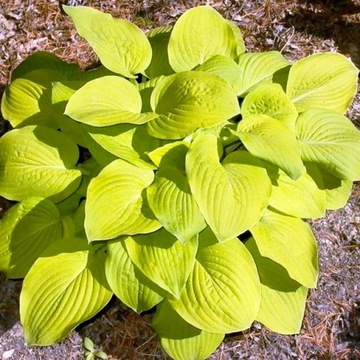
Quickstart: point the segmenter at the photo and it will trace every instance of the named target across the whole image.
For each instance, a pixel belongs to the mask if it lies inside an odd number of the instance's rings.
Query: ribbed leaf
[[[198,245],[197,235],[185,245],[181,244],[175,237],[164,229],[160,229],[154,233],[127,237],[125,241],[126,248],[133,263],[153,282],[171,294],[176,298],[178,298],[193,267],[195,262],[195,257]]]
[[[196,263],[182,292],[179,300],[169,300],[170,304],[185,321],[200,329],[213,333],[223,334],[247,329],[254,320],[258,312],[260,303],[260,284],[255,264],[250,254],[242,243],[237,238],[220,244],[208,228],[200,234],[199,247],[196,257]]]
[[[65,234],[70,231],[65,229],[66,223],[63,223],[57,208],[50,200],[39,198],[31,197],[11,207],[3,217],[0,222],[0,271],[4,271],[8,278],[23,278],[27,273],[34,262],[49,245],[55,241],[62,239]]]
[[[186,171],[192,193],[207,223],[220,241],[226,241],[234,238],[254,225],[260,218],[269,201],[271,184],[265,169],[260,167],[262,163],[246,152],[236,152],[228,156],[221,165],[219,160],[217,138],[213,135],[204,135],[195,139],[191,146],[186,158]]]
[[[289,277],[288,273],[284,267],[266,257],[262,257],[253,238],[246,241],[245,246],[250,252],[256,264],[259,273],[261,285],[261,300],[259,312],[256,319],[273,331],[283,334],[294,334],[300,331],[304,314],[307,294],[307,288],[303,286]]]
[[[256,244],[262,256],[271,259],[284,267],[288,272],[291,278],[305,286],[311,288],[316,286],[318,272],[317,249],[316,241],[309,226],[301,219],[285,215],[269,209],[265,211],[261,220],[250,230],[256,242]]]
[[[186,143],[182,142],[175,147],[170,148],[170,150],[163,155],[154,183],[147,189],[147,196],[150,207],[158,219],[164,227],[184,244],[192,239],[197,234],[206,227],[203,217],[195,200],[191,193],[187,177],[185,173],[185,157],[188,150]],[[179,162],[174,161],[178,156]]]
[[[89,247],[83,239],[70,238],[65,241],[59,241],[50,246],[35,263],[25,278],[20,298],[20,315],[27,345],[50,345],[62,339],[80,323],[92,317],[104,307],[111,298],[112,294],[108,287],[104,272],[105,256],[104,247]]]
[[[240,83],[238,85],[238,95],[243,96],[253,88],[254,86],[259,84],[263,81],[271,78],[274,73],[283,68],[291,64],[283,57],[280,52],[274,51],[268,51],[270,52],[254,53],[246,53],[239,56],[238,61],[239,66],[243,73],[243,75],[240,79]]]
[[[171,67],[177,72],[192,70],[196,66],[201,64],[215,55],[223,55],[232,58],[236,57],[238,48],[237,39],[229,23],[215,10],[209,6],[200,6],[189,10],[182,14],[175,24],[170,37],[168,50]]]
[[[143,124],[158,116],[153,113],[141,113],[142,106],[142,102],[140,94],[136,86],[126,79],[116,76],[105,76],[98,79],[92,80],[76,91],[69,101],[65,110],[65,114],[78,121],[89,125],[98,126],[106,126],[124,123]]]
[[[304,161],[313,162],[331,174],[341,179],[354,181],[360,179],[360,131],[353,125],[349,119],[344,116],[331,111],[316,109],[311,109],[300,115],[296,123],[296,133],[301,151],[301,156]]]
[[[295,137],[295,133],[285,125],[279,121],[266,115],[251,115],[240,121],[236,133],[244,144],[248,151],[257,157],[277,166],[293,179],[299,178],[303,173],[305,169],[301,159],[300,149]]]
[[[181,359],[202,360],[207,359],[211,354],[220,344],[224,338],[224,334],[216,334],[207,332],[194,327],[181,318],[172,308],[167,301],[163,301],[159,306],[153,320],[153,326],[159,337],[162,346],[167,353],[174,359],[183,360]]]
[[[92,8],[80,6],[72,7],[63,5],[64,11],[70,16],[76,27],[78,34],[87,40],[98,56],[105,67],[114,72],[130,78],[135,77],[135,74],[143,72],[149,66],[151,59],[151,46],[145,35],[137,26],[126,20],[120,19],[114,19],[110,14],[106,14]]]
[[[103,148],[117,157],[125,160],[135,165],[151,169],[155,168],[147,155],[151,151],[155,149],[162,144],[162,141],[156,138],[149,136],[146,127],[130,124],[123,124],[105,127],[92,127],[84,124],[85,131]]]
[[[0,140],[0,195],[11,200],[15,200],[19,201],[27,198],[31,196],[35,196],[47,198],[55,202],[59,202],[67,197],[77,189],[81,181],[81,171],[73,169],[78,159],[79,153],[76,144],[65,135],[55,130],[41,126],[30,126],[19,129],[15,129],[5,134]]]
[[[270,201],[269,205],[280,211],[289,215],[301,218],[319,218],[324,216],[327,204],[325,192],[320,189],[317,184],[307,172],[303,173],[297,180],[293,180],[282,171],[279,169],[272,173],[270,171],[270,177],[272,181],[272,189]],[[317,175],[321,177],[320,173]]]
[[[146,277],[143,274],[134,264],[131,260],[125,246],[123,239],[116,239],[116,240],[109,242],[107,246],[106,271],[107,280],[111,289],[114,293],[123,303],[139,313],[150,309],[160,302],[164,298],[161,294],[163,291]]]
[[[45,125],[51,127],[56,127],[53,117],[53,111],[51,101],[51,87],[47,87],[32,80],[19,78],[11,83],[6,89],[2,98],[1,109],[3,117],[10,122],[13,127],[17,127],[29,125]]]
[[[156,220],[144,201],[143,200],[143,190],[150,185],[154,179],[154,174],[152,170],[137,167],[123,160],[119,159],[114,161],[104,168],[96,178],[92,179],[89,185],[87,194],[85,228],[89,241],[98,240],[108,240],[123,235],[131,235],[141,233],[146,233],[154,231],[161,227],[160,223]]]
[[[257,87],[246,96],[242,104],[241,109],[242,116],[245,118],[253,114],[264,114],[280,121],[291,129],[295,128],[295,122],[298,116],[298,114],[295,107],[291,101],[287,96],[280,85],[275,83],[271,84],[262,84]]]
[[[154,112],[159,114],[159,118],[153,120],[147,124],[149,132],[152,136],[164,139],[181,139],[191,134],[201,127],[209,127],[226,120],[238,114],[240,110],[236,94],[229,83],[215,75],[201,72],[182,72],[182,73],[171,75],[159,82],[155,87],[151,96],[151,105]]]
[[[238,65],[234,60],[228,57],[221,55],[216,55],[211,58],[201,65],[195,68],[196,71],[201,71],[216,75],[220,77],[225,80],[231,84],[235,92],[238,93],[239,85],[241,81],[241,77],[243,76],[243,72]]]
[[[359,71],[350,60],[338,53],[321,53],[314,54],[300,60],[293,65],[290,70],[287,85],[287,93],[294,103],[298,111],[302,112],[308,109],[315,108],[330,110],[343,114],[348,108],[357,91],[357,79]]]

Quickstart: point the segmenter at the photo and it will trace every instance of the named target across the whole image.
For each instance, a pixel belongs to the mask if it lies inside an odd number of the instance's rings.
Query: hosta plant
[[[63,338],[80,323],[92,317],[106,305],[114,294],[125,304],[138,313],[155,308],[153,326],[165,351],[174,359],[205,359],[217,348],[226,334],[248,329],[255,320],[280,334],[293,334],[300,330],[308,288],[316,287],[318,270],[316,241],[306,219],[323,217],[327,209],[337,209],[347,204],[353,181],[360,179],[360,133],[344,114],[356,93],[358,71],[349,59],[337,53],[318,53],[292,63],[276,51],[257,53],[246,52],[240,30],[208,5],[186,11],[173,26],[160,27],[145,33],[133,24],[87,7],[64,7],[82,37],[89,42],[102,64],[98,69],[83,71],[49,53],[37,51],[16,68],[2,99],[1,112],[14,128],[0,138],[0,195],[16,203],[0,220],[0,269],[10,278],[24,278],[20,301],[20,314],[27,345],[50,345]]]

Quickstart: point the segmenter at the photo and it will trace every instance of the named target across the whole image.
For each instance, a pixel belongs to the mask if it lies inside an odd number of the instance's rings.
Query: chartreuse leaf
[[[181,290],[182,290],[188,277],[194,266],[196,253],[198,245],[198,237],[194,236],[192,240],[183,245],[170,233],[163,228],[153,233],[128,237],[125,240],[126,249],[133,263],[152,281],[163,289],[172,294],[175,298],[179,298]]]
[[[165,78],[156,85],[151,96],[151,104],[153,111],[160,116],[147,124],[150,135],[164,139],[179,139],[191,134],[197,129],[203,127],[209,127],[226,120],[238,114],[240,110],[236,94],[229,83],[215,75],[197,71],[193,72],[185,72],[171,75]]]
[[[89,241],[100,240],[108,240],[123,235],[129,235],[152,232],[160,228],[161,224],[156,220],[144,201],[143,196],[143,191],[154,181],[154,174],[152,170],[138,167],[131,164],[123,160],[119,159],[112,162],[102,170],[98,176],[91,180],[89,185],[87,194],[85,227],[87,236]]]
[[[148,68],[146,69],[145,74],[151,79],[155,78],[162,75],[169,75],[174,72],[169,62],[168,50],[168,46],[170,35],[172,30],[172,26],[162,26],[149,31],[146,35],[151,45],[152,51],[152,57],[151,62]]]
[[[147,190],[147,196],[150,207],[158,219],[165,228],[179,239],[184,244],[191,240],[197,234],[206,227],[205,221],[191,192],[185,170],[185,157],[188,150],[188,144],[184,142],[180,142],[177,146],[173,147],[163,156],[154,182]]]
[[[195,68],[196,71],[201,71],[216,75],[222,78],[231,84],[235,92],[238,93],[239,88],[241,79],[242,75],[243,77],[243,72],[238,65],[234,60],[228,57],[221,55],[216,55],[211,58],[201,65]]]
[[[80,323],[92,317],[104,307],[111,298],[112,294],[108,287],[105,275],[105,245],[90,246],[86,244],[86,240],[75,238],[69,238],[55,242],[49,247],[34,264],[25,278],[20,298],[20,317],[24,330],[25,340],[28,345],[50,345],[62,339],[74,328]]]
[[[165,300],[158,307],[152,323],[153,327],[160,338],[161,345],[170,357],[177,360],[183,360],[187,359],[196,360],[203,360],[208,358],[216,349],[224,339],[224,334],[219,334],[207,332],[199,329],[189,324],[173,310],[169,303]]]
[[[116,76],[105,76],[100,78],[90,81],[74,93],[70,99],[65,109],[65,114],[77,121],[90,125],[97,126],[106,126],[125,123],[143,124],[158,116],[153,113],[141,113],[142,103],[140,94],[136,86],[126,79]]]
[[[238,85],[238,90],[237,92],[239,96],[244,96],[250,89],[259,84],[265,80],[271,79],[272,75],[279,70],[284,68],[290,65],[289,61],[285,59],[281,53],[276,51],[268,51],[270,52],[254,53],[249,53],[241,54],[238,59],[238,63],[241,70],[243,74]]]
[[[137,166],[153,169],[155,168],[151,162],[147,154],[161,145],[162,145],[162,140],[149,136],[149,135],[145,126],[139,126],[131,124],[122,124],[106,127],[95,127],[84,125],[84,129],[91,137],[94,140],[107,151],[119,158],[123,159]]]
[[[63,6],[64,11],[70,16],[76,27],[78,34],[86,39],[100,59],[103,65],[114,72],[130,78],[134,78],[135,74],[143,72],[147,68],[150,63],[152,54],[150,44],[145,35],[137,26],[128,21],[121,19],[114,19],[110,14],[106,14],[92,8],[80,6],[75,7],[67,6]]]
[[[350,60],[338,53],[320,53],[311,55],[296,62],[291,68],[289,74],[286,91],[288,95],[292,100],[299,112],[314,108],[330,110],[343,114],[348,108],[357,91],[357,80],[359,71]]]
[[[58,202],[64,199],[74,192],[79,187],[81,180],[81,172],[74,168],[78,158],[79,154],[76,144],[65,135],[55,130],[42,126],[29,126],[19,129],[13,130],[5,134],[0,140],[0,195],[6,197],[7,199],[20,201],[28,197],[33,196],[48,198],[54,202]]]
[[[107,256],[105,266],[107,280],[111,289],[118,298],[126,305],[139,313],[150,309],[160,302],[163,298],[162,293],[165,293],[161,289],[147,278],[134,264],[131,260],[125,246],[124,239],[117,239],[107,244]]]
[[[175,72],[188,71],[203,63],[207,60],[215,55],[223,55],[232,58],[236,57],[238,48],[237,41],[238,39],[229,23],[215,10],[209,6],[200,6],[189,10],[182,14],[175,24],[170,36],[168,49],[169,61],[171,66]]]
[[[265,169],[261,167],[261,162],[245,151],[232,153],[221,164],[219,158],[217,137],[213,135],[204,135],[196,138],[191,145],[186,157],[186,171],[192,193],[207,223],[221,242],[233,239],[255,224],[260,218],[269,201],[271,184]]]
[[[320,167],[334,176],[344,180],[350,180],[354,181],[360,179],[360,133],[348,118],[335,112],[317,109],[310,109],[300,115],[296,123],[296,134],[300,146],[301,156],[304,161],[316,163]]]
[[[185,321],[198,328],[208,332],[222,334],[243,330],[248,328],[254,320],[258,312],[260,304],[260,283],[255,264],[250,254],[243,244],[237,239],[230,240],[226,243],[219,243],[208,227],[200,234],[199,245],[195,265],[178,300],[169,300],[171,306]]]
[[[57,208],[50,200],[36,197],[31,197],[15,205],[8,210],[0,221],[0,271],[4,271],[8,278],[23,278],[27,273],[35,261],[46,248],[52,243],[63,238],[67,233],[71,233],[68,223],[62,221],[60,214]]]
[[[261,285],[261,300],[259,312],[256,319],[273,331],[283,334],[294,334],[300,331],[304,314],[307,294],[307,288],[290,278],[288,273],[284,267],[270,259],[261,255],[253,238],[251,238],[244,243],[246,247],[250,252],[255,262],[259,274]]]
[[[11,74],[11,82],[18,78],[28,78],[30,73],[39,69],[50,72],[55,72],[60,74],[66,77],[66,78],[70,78],[80,72],[79,67],[75,64],[67,63],[55,55],[51,53],[43,51],[37,51],[29,56],[18,65]]]
[[[257,87],[246,96],[242,104],[241,109],[242,116],[245,118],[254,114],[264,114],[280,121],[291,129],[294,129],[296,120],[298,116],[297,110],[291,101],[287,96],[280,85],[275,83],[270,84],[262,84]]]
[[[303,173],[305,169],[301,159],[301,155],[299,146],[296,140],[295,133],[284,124],[269,116],[259,114],[257,115],[251,115],[241,120],[237,128],[237,134],[249,152],[255,156],[277,166],[293,179],[299,178]]]
[[[155,87],[161,80],[165,78],[165,76],[160,76],[150,80],[140,83],[136,85],[139,91],[142,101],[142,112],[144,113],[148,112],[152,112],[151,103],[150,105],[151,95]]]
[[[241,54],[246,52],[246,49],[244,40],[240,29],[237,24],[232,21],[228,20],[227,21],[231,28],[235,37],[237,46],[236,52],[237,56]]]
[[[256,242],[256,244],[262,256],[266,257],[282,265],[288,272],[290,277],[306,287],[312,288],[316,286],[318,272],[317,249],[316,241],[308,224],[301,219],[283,214],[271,209],[267,209],[259,222],[254,226],[250,230]]]
[[[328,172],[320,168],[316,165],[312,163],[311,164],[307,163],[306,167],[312,169],[309,173],[319,188],[325,193],[326,203],[326,209],[332,210],[336,210],[341,208],[345,206],[349,199],[351,195],[353,182],[350,180],[342,180],[332,175]]]
[[[17,127],[29,125],[45,125],[51,127],[56,127],[56,123],[53,118],[53,111],[51,101],[51,87],[47,87],[34,81],[27,79],[18,78],[11,83],[5,90],[1,103],[1,109],[3,117],[10,122],[13,127]]]
[[[158,167],[159,167],[162,160],[164,164],[170,165],[174,163],[178,164],[182,164],[184,160],[184,150],[186,152],[191,142],[185,141],[175,141],[171,142],[159,147],[148,153],[148,155],[152,162]]]
[[[280,169],[277,168],[276,171],[268,171],[272,182],[272,190],[269,205],[278,210],[289,215],[301,218],[319,218],[324,217],[327,203],[325,191],[321,190],[311,176],[305,171],[297,180],[293,180]],[[313,169],[313,174],[315,170],[318,172],[317,176],[321,178],[321,175],[318,169]]]

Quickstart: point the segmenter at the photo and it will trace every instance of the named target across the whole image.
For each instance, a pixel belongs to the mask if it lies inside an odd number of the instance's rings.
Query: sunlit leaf
[[[271,184],[265,169],[261,167],[261,162],[244,151],[231,153],[221,164],[219,160],[217,138],[213,135],[204,135],[195,139],[191,146],[186,158],[186,172],[188,176],[191,191],[207,223],[220,241],[226,241],[234,238],[254,225],[260,218],[269,201]]]
[[[79,6],[63,6],[64,11],[70,16],[76,27],[78,34],[87,40],[98,56],[103,65],[114,72],[130,78],[135,77],[136,74],[144,71],[150,63],[151,59],[151,46],[145,35],[137,26],[126,20],[113,18],[110,14],[103,13],[98,10],[89,7]]]
[[[241,109],[242,116],[245,118],[253,114],[262,114],[267,115],[282,122],[284,124],[293,130],[298,114],[295,107],[291,101],[287,96],[280,85],[275,83],[273,84],[264,84],[257,87],[246,96],[242,104]]]
[[[216,238],[207,227],[200,235],[199,247],[196,257],[195,265],[183,290],[179,300],[169,300],[170,304],[185,321],[198,328],[209,332],[223,334],[247,329],[254,320],[258,312],[260,303],[260,283],[254,262],[250,254],[243,244],[237,239],[230,240],[226,243],[218,243]]]
[[[254,226],[250,229],[260,253],[263,257],[267,257],[281,265],[288,271],[290,277],[306,287],[312,288],[316,286],[318,272],[317,245],[313,234],[308,224],[299,218],[293,217],[269,209],[264,212],[263,218]]]
[[[196,253],[198,245],[197,235],[185,245],[181,244],[175,237],[164,229],[161,229],[153,233],[133,236],[125,239],[126,248],[132,261],[149,279],[168,292],[172,294],[175,298],[179,297],[180,293],[183,288],[188,277],[194,266]]]
[[[12,130],[4,135],[0,140],[0,194],[9,199],[19,201],[31,196],[37,196],[47,198],[55,202],[59,202],[67,197],[79,187],[81,180],[81,172],[74,168],[78,159],[79,153],[76,144],[65,135],[55,130],[41,126],[30,126],[19,129]]]
[[[171,75],[159,82],[155,87],[151,96],[151,105],[154,112],[159,114],[159,118],[151,121],[147,124],[150,135],[164,139],[181,139],[191,134],[200,127],[209,127],[226,120],[238,114],[240,110],[236,94],[229,83],[215,75],[201,72],[182,72],[182,73]]]
[[[139,313],[150,309],[160,302],[163,298],[160,288],[149,280],[134,264],[131,260],[125,246],[123,239],[118,239],[109,242],[107,246],[106,271],[107,280],[111,289],[114,293],[123,303]]]
[[[194,327],[181,318],[172,308],[167,301],[163,301],[159,306],[153,320],[153,326],[159,337],[162,346],[169,355],[174,359],[181,359],[204,360],[208,358],[211,354],[217,348],[224,338],[224,334],[217,334],[204,331]]]
[[[296,133],[300,147],[301,152],[301,156],[304,161],[316,163],[320,167],[334,176],[344,180],[360,180],[360,132],[352,123],[349,119],[344,116],[331,111],[316,109],[311,109],[301,114],[296,123]]]
[[[357,91],[357,83],[359,71],[349,59],[342,55],[337,53],[320,53],[311,55],[296,62],[290,69],[287,85],[287,93],[294,103],[298,111],[302,112],[308,109],[315,108],[331,110],[342,114],[347,110],[351,102]]]
[[[296,140],[295,133],[285,125],[279,121],[266,115],[257,114],[259,115],[251,115],[241,120],[238,126],[236,133],[244,144],[248,151],[257,157],[277,166],[293,179],[299,178],[303,173],[305,169],[301,159],[300,148]]]
[[[60,214],[56,206],[50,200],[39,198],[31,197],[15,205],[8,210],[0,221],[0,271],[4,271],[8,278],[23,278],[27,273],[34,262],[49,245],[55,241],[62,239],[67,232],[65,228],[66,224],[62,222]]]
[[[186,243],[202,230],[206,227],[203,217],[195,200],[191,193],[187,177],[185,171],[185,157],[188,150],[188,145],[184,142],[180,142],[177,146],[170,148],[168,152],[163,156],[154,182],[147,190],[147,197],[151,208],[155,215],[161,223],[167,230],[178,238],[182,243]],[[180,159],[176,162],[177,157]]]
[[[105,258],[104,245],[88,246],[84,240],[70,237],[67,241],[58,241],[48,248],[35,263],[25,278],[20,298],[20,316],[24,331],[25,340],[28,345],[50,345],[62,339],[80,323],[92,317],[104,307],[111,298],[112,294],[108,287],[105,275]]]
[[[254,53],[246,53],[239,56],[238,61],[239,66],[243,73],[243,74],[238,85],[238,95],[244,96],[250,89],[259,84],[265,80],[271,79],[272,75],[279,70],[286,67],[290,64],[283,56],[280,52],[274,51],[268,51],[270,52]]]
[[[253,238],[246,241],[245,246],[250,252],[256,264],[260,279],[261,285],[261,299],[260,308],[256,320],[260,322],[272,330],[282,334],[294,334],[300,331],[304,314],[307,294],[307,288],[290,278],[288,273],[285,268],[267,257],[262,257]]]
[[[90,181],[87,194],[85,228],[89,241],[111,239],[123,235],[129,235],[152,232],[160,228],[160,223],[154,217],[143,198],[143,191],[154,181],[154,174],[152,170],[137,167],[123,160],[119,159],[114,161],[104,168],[97,177]]]
[[[125,123],[143,124],[158,116],[152,113],[141,113],[142,106],[142,102],[140,94],[136,86],[126,79],[116,76],[106,76],[98,79],[92,80],[76,91],[69,101],[65,109],[65,114],[78,121],[89,125],[98,126],[106,126]]]
[[[192,70],[194,67],[203,63],[214,55],[223,55],[231,58],[235,58],[238,52],[238,46],[237,42],[238,38],[235,34],[230,24],[215,10],[209,6],[200,6],[189,10],[182,14],[174,26],[170,37],[168,50],[171,67],[177,72]]]

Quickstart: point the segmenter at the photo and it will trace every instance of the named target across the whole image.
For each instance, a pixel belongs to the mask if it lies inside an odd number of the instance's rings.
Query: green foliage
[[[355,95],[358,71],[352,63],[342,55],[330,53],[312,55],[292,64],[278,52],[246,53],[240,30],[207,5],[188,10],[174,25],[154,29],[145,34],[133,24],[89,8],[63,6],[81,34],[90,44],[104,65],[92,71],[83,71],[45,52],[34,53],[16,69],[2,99],[2,114],[14,128],[0,139],[0,195],[17,203],[5,214],[0,223],[0,269],[10,278],[24,278],[20,302],[21,319],[28,345],[48,345],[61,340],[75,327],[100,311],[114,294],[137,313],[157,307],[153,325],[166,352],[175,359],[205,359],[215,350],[226,334],[246,329],[256,320],[278,333],[291,334],[300,331],[308,288],[316,287],[318,271],[316,240],[304,219],[323,217],[327,210],[344,206],[350,194],[353,181],[360,180],[360,133],[344,114]],[[85,340],[86,359],[104,358],[90,340]]]

